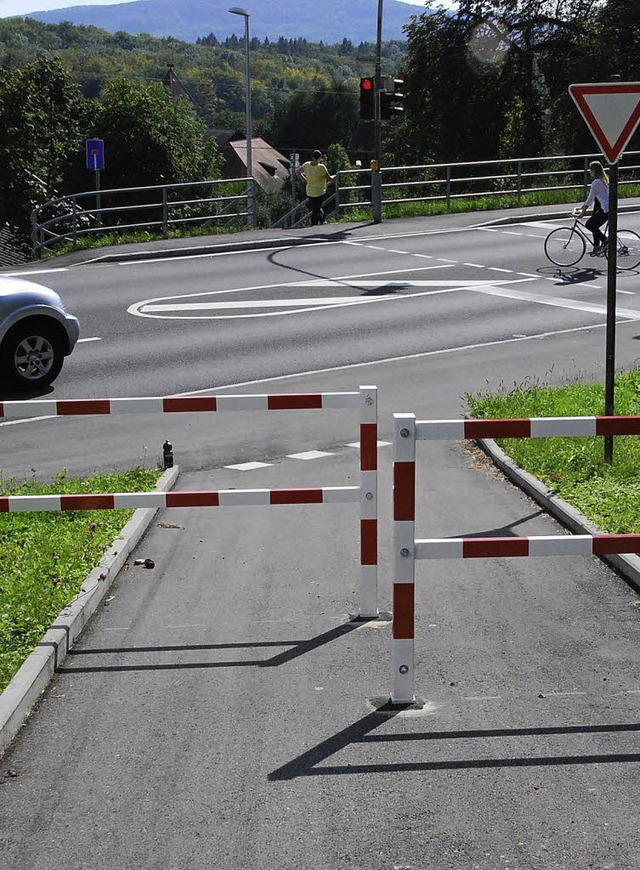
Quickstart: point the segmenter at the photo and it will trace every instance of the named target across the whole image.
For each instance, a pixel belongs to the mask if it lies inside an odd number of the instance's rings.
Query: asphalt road
[[[357,519],[351,506],[166,511],[135,554],[154,557],[157,569],[124,572],[2,763],[0,782],[0,851],[9,870],[50,868],[208,868],[436,870],[626,870],[640,866],[637,838],[638,772],[638,597],[595,559],[515,559],[422,563],[417,578],[416,690],[426,703],[422,710],[382,715],[375,707],[390,692],[391,650],[388,624],[350,624],[357,602]],[[153,395],[212,389],[242,392],[348,390],[363,382],[379,385],[381,440],[390,440],[392,411],[413,411],[423,418],[460,417],[466,392],[536,378],[553,383],[577,375],[603,378],[605,278],[596,271],[558,280],[542,260],[540,226],[471,230],[443,220],[444,232],[430,233],[433,223],[413,222],[410,235],[362,229],[333,245],[123,265],[75,266],[40,278],[63,293],[89,340],[72,355],[51,397]],[[179,489],[351,484],[357,478],[356,421],[343,413],[257,414],[248,415],[41,420],[2,426],[5,473],[103,467],[148,456],[169,436],[182,469]],[[555,533],[559,528],[476,454],[458,443],[419,445],[418,537]],[[380,607],[390,610],[390,447],[380,446]],[[627,366],[636,360],[638,274],[621,278],[618,363]],[[238,308],[152,310],[150,306],[247,302]],[[324,453],[313,460],[294,458],[305,449]],[[252,461],[262,465],[246,472],[229,466]]]
[[[60,291],[82,324],[83,340],[54,389],[58,396],[145,395],[209,389],[230,384],[431,351],[463,348],[477,342],[498,341],[601,324],[605,308],[606,260],[588,258],[559,277],[541,252],[545,234],[559,222],[473,228],[450,226],[442,218],[440,231],[424,230],[425,222],[404,233],[392,226],[326,235],[339,240],[301,247],[175,259],[78,265],[33,276]],[[635,290],[636,272],[619,276],[620,319],[640,317]],[[624,216],[626,224],[640,228],[640,215]]]

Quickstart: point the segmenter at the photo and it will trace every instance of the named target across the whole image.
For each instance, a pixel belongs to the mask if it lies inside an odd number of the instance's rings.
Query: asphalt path
[[[93,619],[26,727],[3,759],[0,783],[0,846],[9,870],[57,866],[80,868],[361,868],[405,870],[571,870],[638,867],[638,599],[624,583],[595,559],[521,559],[420,563],[417,580],[416,690],[425,702],[422,710],[382,715],[376,706],[390,691],[391,650],[388,624],[348,622],[357,605],[357,516],[346,506],[216,510],[182,509],[163,513],[134,555],[153,556],[157,569],[122,572],[107,606]],[[554,383],[576,375],[603,379],[605,275],[598,269],[556,276],[540,254],[545,228],[530,224],[472,229],[444,220],[436,233],[428,221],[353,230],[346,238],[309,247],[123,264],[74,265],[40,278],[61,291],[89,337],[70,358],[50,397],[157,395],[196,391],[244,392],[346,390],[371,382],[380,388],[380,440],[390,440],[392,412],[412,411],[422,418],[459,417],[466,392],[537,380]],[[152,457],[166,436],[175,444],[180,489],[354,484],[357,480],[357,421],[343,412],[256,414],[38,420],[2,425],[5,474],[101,468]],[[558,533],[557,525],[464,444],[419,444],[418,537]],[[617,363],[630,366],[637,359],[640,275],[620,277]],[[390,447],[380,446],[380,607],[390,611]]]

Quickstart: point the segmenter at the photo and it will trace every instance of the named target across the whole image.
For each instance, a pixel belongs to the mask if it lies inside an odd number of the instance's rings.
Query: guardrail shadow
[[[517,728],[447,731],[400,734],[370,734],[377,726],[397,715],[401,711],[391,711],[388,707],[372,712],[268,774],[268,781],[290,780],[306,776],[334,776],[350,774],[448,771],[499,768],[540,767],[640,762],[640,753],[602,753],[533,757],[529,755],[489,758],[452,759],[435,761],[422,761],[359,763],[320,765],[325,761],[350,746],[360,744],[380,744],[449,742],[459,740],[568,735],[608,734],[640,731],[640,723]],[[381,748],[376,748],[376,757],[380,758]]]
[[[339,639],[364,624],[367,620],[342,623],[314,637],[304,640],[282,640],[245,643],[239,642],[216,644],[170,645],[164,646],[70,649],[67,657],[71,660],[84,656],[90,656],[144,653],[210,651],[241,649],[257,649],[290,647],[268,658],[231,661],[144,663],[75,666],[60,666],[56,669],[58,673],[74,674],[180,670],[253,667],[264,668],[279,667]]]

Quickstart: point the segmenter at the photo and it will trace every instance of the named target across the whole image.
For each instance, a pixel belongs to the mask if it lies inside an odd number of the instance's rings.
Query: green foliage
[[[81,138],[79,118],[82,102],[80,90],[59,58],[41,55],[23,69],[0,69],[0,223],[6,222],[28,234],[30,230],[30,211],[38,202],[49,197],[59,184],[72,154],[78,149]]]
[[[292,149],[304,152],[310,152],[317,148],[324,150],[329,142],[341,143],[347,150],[360,148],[367,143],[368,134],[359,118],[358,99],[354,84],[332,84],[329,78],[319,83],[321,87],[311,90],[296,90],[292,96],[275,107],[272,119],[266,130],[266,136],[278,149],[285,152]],[[303,153],[302,158],[306,159],[307,155]]]
[[[100,560],[133,512],[129,510],[112,511],[82,511],[0,514],[0,692],[4,688],[63,608],[81,591],[82,583]],[[0,482],[0,492],[4,495],[24,495],[99,492],[137,492],[153,489],[161,473],[152,469],[137,468],[123,473],[100,474],[88,479],[70,478],[62,471],[47,485],[33,480],[18,483],[14,480]]]
[[[390,140],[399,162],[409,162],[409,155],[414,154],[414,162],[446,162],[503,156],[520,157],[591,150],[594,142],[567,94],[568,84],[578,81],[604,81],[614,71],[633,81],[638,63],[638,43],[633,37],[640,34],[640,8],[631,0],[474,0],[460,0],[456,14],[424,12],[408,26],[408,52],[404,70],[406,111],[403,121],[392,131]]]
[[[104,139],[106,159],[103,185],[114,188],[189,181],[205,177],[213,170],[204,145],[204,124],[193,112],[190,103],[184,98],[173,99],[169,90],[159,83],[144,83],[115,79],[106,85],[98,100],[92,101],[90,119],[92,136]]]
[[[499,441],[500,445],[517,464],[541,480],[559,496],[571,503],[606,533],[640,533],[640,438],[633,436],[614,437],[613,463],[604,462],[603,438],[571,438],[507,439]],[[465,396],[471,416],[481,418],[557,417],[602,415],[604,411],[604,388],[603,384],[572,381],[550,387],[536,380],[528,379],[522,383]],[[615,389],[616,413],[620,415],[640,415],[640,368],[617,375]]]

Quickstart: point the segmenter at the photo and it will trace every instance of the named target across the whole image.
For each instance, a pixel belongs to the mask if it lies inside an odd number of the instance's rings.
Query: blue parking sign
[[[98,139],[88,139],[86,142],[86,163],[87,169],[96,171],[105,169],[104,148],[104,140]]]

